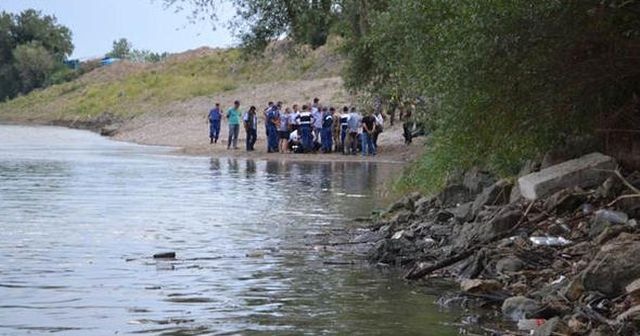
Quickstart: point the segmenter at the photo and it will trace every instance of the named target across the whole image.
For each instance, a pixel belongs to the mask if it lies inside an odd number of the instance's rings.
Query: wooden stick
[[[634,186],[627,180],[623,177],[618,168],[613,171],[618,178],[620,178],[623,183],[636,194],[640,194],[640,189],[639,189]]]
[[[611,202],[607,204],[607,207],[611,207],[612,206],[619,201],[623,199],[632,198],[640,198],[640,194],[629,194],[625,195],[621,195]]]

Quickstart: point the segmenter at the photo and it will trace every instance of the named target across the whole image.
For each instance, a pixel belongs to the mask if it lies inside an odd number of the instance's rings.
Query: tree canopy
[[[122,58],[123,59],[127,57],[131,51],[132,47],[132,43],[130,42],[125,38],[121,38],[118,40],[114,40],[112,46],[112,50],[105,55],[108,57]]]
[[[62,62],[73,52],[73,45],[71,41],[71,31],[66,27],[59,24],[54,16],[43,15],[38,11],[29,9],[17,14],[13,14],[5,12],[0,12],[0,101],[13,97],[19,93],[26,93],[35,88],[41,87],[55,71],[63,69]]]
[[[209,19],[216,22],[218,11],[224,2],[231,3],[236,9],[236,17],[228,23],[242,43],[248,50],[259,51],[265,48],[269,42],[285,36],[299,43],[317,47],[325,44],[331,29],[336,23],[342,0],[192,0],[164,0],[164,6],[179,11],[188,10],[188,17],[193,22]]]

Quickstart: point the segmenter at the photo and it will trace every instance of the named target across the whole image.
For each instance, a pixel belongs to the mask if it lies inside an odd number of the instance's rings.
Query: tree
[[[366,94],[398,92],[405,99],[426,98],[431,106],[417,117],[429,117],[430,125],[434,132],[422,170],[416,175],[441,178],[453,169],[464,169],[474,165],[482,165],[499,173],[512,173],[522,161],[576,137],[593,136],[598,122],[633,104],[640,79],[640,1],[599,0],[567,1],[543,0],[532,2],[513,0],[465,1],[430,0],[391,0],[387,8],[366,11],[368,17],[365,29],[347,36],[349,64],[345,73],[345,83],[352,89]],[[439,184],[432,179],[425,184]]]
[[[113,43],[112,50],[108,53],[105,55],[108,57],[122,58],[121,59],[127,58],[130,53],[132,48],[132,44],[125,38],[121,38],[118,40],[113,41]]]
[[[71,41],[71,33],[68,28],[57,23],[55,16],[44,15],[40,12],[29,8],[19,14],[12,14],[4,11],[0,12],[0,101],[13,97],[20,92],[25,93],[34,88],[44,85],[46,77],[51,73],[42,74],[42,71],[53,71],[73,52],[73,45]],[[51,62],[56,65],[51,67]],[[42,64],[36,64],[39,60]]]
[[[52,73],[56,66],[53,55],[38,41],[32,41],[25,44],[18,45],[13,51],[14,65],[20,79],[21,85],[21,92],[25,93],[41,86],[46,80],[48,75]]]
[[[46,15],[42,16],[40,12],[33,9],[29,9],[24,11],[15,17],[15,27],[13,31],[15,38],[16,45],[27,43],[31,41],[39,41],[44,48],[59,62],[63,61],[68,56],[73,52],[73,45],[71,41],[72,33],[67,27],[57,24],[57,19],[53,16]]]
[[[307,44],[316,47],[325,44],[330,31],[334,25],[341,6],[341,0],[232,0],[231,2],[237,9],[237,15],[229,24],[241,41],[243,46],[251,50],[262,50],[272,41],[286,36],[298,43]],[[164,8],[173,8],[177,11],[185,10],[185,6],[192,8],[188,18],[193,22],[209,19],[217,22],[217,13],[224,0],[164,0]]]
[[[168,57],[168,53],[165,52],[161,54],[147,50],[132,49],[128,54],[127,59],[133,62],[140,63],[154,63],[159,62],[163,60]]]

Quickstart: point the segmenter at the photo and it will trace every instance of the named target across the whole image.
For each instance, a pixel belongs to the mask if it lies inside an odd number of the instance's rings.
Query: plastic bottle
[[[626,224],[629,219],[627,214],[623,212],[601,209],[595,212],[595,218],[596,222],[605,221],[614,224]]]
[[[549,237],[537,236],[533,236],[528,239],[535,245],[556,246],[562,246],[567,245],[572,243],[571,241],[566,239],[562,237]]]

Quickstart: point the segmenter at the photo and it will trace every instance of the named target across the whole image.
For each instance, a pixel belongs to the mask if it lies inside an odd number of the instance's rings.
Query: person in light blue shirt
[[[237,99],[232,107],[227,110],[226,116],[228,121],[229,127],[229,134],[228,138],[227,149],[231,149],[230,148],[233,143],[233,149],[238,149],[237,145],[239,130],[241,112],[240,111],[240,103]]]
[[[346,144],[345,153],[346,154],[356,155],[358,150],[358,133],[361,126],[361,119],[362,119],[360,115],[357,111],[355,107],[352,107],[349,116],[347,123],[348,136]]]
[[[210,139],[210,144],[217,143],[218,137],[219,139],[220,127],[221,117],[222,117],[219,103],[216,103],[214,108],[210,110],[208,117],[209,122],[210,126],[210,131],[209,135]]]

